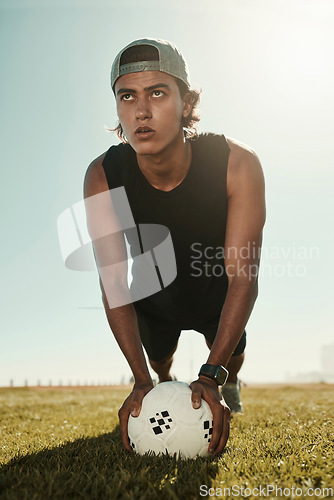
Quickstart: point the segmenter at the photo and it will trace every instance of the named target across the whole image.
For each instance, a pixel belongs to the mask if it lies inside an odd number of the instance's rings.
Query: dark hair
[[[195,125],[200,119],[196,109],[199,103],[200,97],[200,91],[189,89],[187,85],[182,80],[175,78],[182,99],[186,96],[186,100],[192,107],[191,111],[188,117],[182,119],[182,124],[186,138],[191,138],[197,135],[197,131]],[[123,52],[120,61],[120,65],[141,61],[152,61],[159,60],[159,55],[158,51],[155,47],[148,45],[132,46]],[[120,140],[125,143],[127,142],[121,123],[120,122],[116,128],[111,130],[116,132]]]

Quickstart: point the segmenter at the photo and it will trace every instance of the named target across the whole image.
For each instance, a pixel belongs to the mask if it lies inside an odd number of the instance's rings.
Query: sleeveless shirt
[[[193,324],[200,322],[204,324],[219,317],[227,293],[228,283],[224,265],[223,250],[225,239],[227,212],[227,168],[230,149],[224,136],[208,133],[201,134],[190,140],[192,155],[190,167],[183,181],[171,191],[162,191],[152,186],[140,170],[135,152],[129,144],[120,144],[109,148],[102,163],[109,189],[124,186],[130,206],[136,224],[161,224],[169,228],[174,248],[177,270],[177,276],[172,283],[155,294],[134,303],[137,311],[164,322],[181,322],[185,329],[191,329]]]

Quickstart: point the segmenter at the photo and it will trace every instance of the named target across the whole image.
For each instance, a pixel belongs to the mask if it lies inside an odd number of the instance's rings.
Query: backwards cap
[[[133,41],[121,50],[117,55],[112,65],[111,72],[111,86],[113,90],[116,80],[121,76],[125,74],[146,71],[161,71],[181,80],[190,88],[189,74],[187,64],[180,51],[170,42],[165,40],[150,38],[146,38]],[[156,48],[158,52],[158,60],[133,62],[121,65],[121,58],[124,52],[131,47],[142,46],[146,46],[148,45]]]

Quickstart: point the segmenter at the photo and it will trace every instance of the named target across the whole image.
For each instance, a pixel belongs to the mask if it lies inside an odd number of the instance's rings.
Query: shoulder
[[[227,138],[227,142],[230,150],[228,165],[227,182],[228,197],[235,191],[247,186],[260,190],[264,190],[264,176],[262,167],[259,159],[255,151],[248,146],[234,139]]]
[[[226,139],[224,135],[208,132],[197,134],[191,141],[193,154],[195,159],[199,162],[205,165],[205,171],[207,175],[211,171],[213,175],[218,175],[219,173],[226,172],[230,150]]]
[[[95,194],[108,190],[108,185],[103,166],[103,162],[107,152],[105,152],[91,162],[86,171],[84,179],[84,197],[86,198]]]
[[[224,135],[220,134],[217,134],[209,132],[202,132],[204,133],[197,134],[191,141],[199,146],[203,148],[223,148],[227,150],[228,152],[228,144],[226,139]]]
[[[120,144],[111,146],[108,150],[93,161],[89,166],[86,172],[84,183],[84,192],[86,197],[111,188],[111,186],[116,187],[120,183],[123,185],[126,172],[130,167],[132,165],[135,153],[129,144],[120,143]]]

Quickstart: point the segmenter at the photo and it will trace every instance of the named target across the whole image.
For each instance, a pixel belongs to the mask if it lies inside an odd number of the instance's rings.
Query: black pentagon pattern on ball
[[[166,430],[168,430],[172,427],[169,425],[172,421],[172,417],[171,419],[169,412],[166,410],[163,411],[159,413],[156,413],[155,417],[151,417],[150,416],[149,421],[152,425],[152,429],[155,435],[161,434]]]
[[[211,440],[211,436],[213,431],[213,421],[211,421],[211,425],[210,427],[210,422],[209,420],[205,420],[203,424],[204,430],[204,438],[207,439],[208,444]]]

